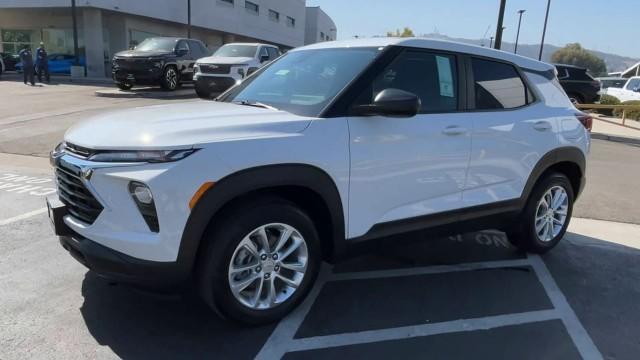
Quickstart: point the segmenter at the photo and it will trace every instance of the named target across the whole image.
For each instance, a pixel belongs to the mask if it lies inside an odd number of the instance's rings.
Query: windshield
[[[140,51],[161,51],[170,52],[174,51],[175,45],[177,41],[176,39],[156,38],[148,38],[141,43],[137,46],[136,46],[135,50]]]
[[[291,52],[265,68],[260,73],[232,89],[222,97],[221,101],[232,102],[263,103],[279,109],[300,115],[317,117],[338,93],[370,64],[379,52],[380,48],[349,48],[345,49],[329,49],[298,51]]]
[[[213,56],[226,57],[254,57],[257,50],[257,46],[251,45],[224,45],[215,52]]]

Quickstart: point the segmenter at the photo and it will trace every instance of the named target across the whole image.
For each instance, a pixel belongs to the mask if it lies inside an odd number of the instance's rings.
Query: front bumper
[[[100,276],[112,280],[151,289],[165,290],[181,288],[188,284],[190,277],[190,269],[177,262],[160,262],[137,259],[99,244],[75,232],[66,225],[63,218],[67,215],[66,206],[56,199],[47,199],[47,206],[49,210],[49,215],[55,234],[59,236],[59,241],[62,246],[76,260]]]
[[[136,70],[114,69],[112,72],[112,77],[115,82],[126,82],[134,84],[149,85],[153,85],[159,83],[161,79],[163,74],[162,69],[154,67],[147,70]]]

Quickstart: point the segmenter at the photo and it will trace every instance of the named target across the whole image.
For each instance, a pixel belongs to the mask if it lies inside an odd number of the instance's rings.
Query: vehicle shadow
[[[89,272],[85,277],[82,287],[84,302],[80,310],[89,331],[99,344],[107,346],[119,357],[125,359],[154,358],[186,358],[249,359],[254,357],[269,337],[275,326],[245,327],[221,319],[193,294],[160,298],[119,285],[113,285]],[[556,249],[543,257],[554,278],[596,345],[606,358],[631,358],[640,352],[640,343],[634,340],[640,331],[640,312],[636,309],[640,298],[640,269],[637,265],[640,260],[640,250],[594,238],[568,233]],[[483,231],[382,249],[336,264],[332,270],[337,273],[485,261],[498,261],[527,257],[512,246],[504,234],[496,231]],[[478,294],[478,301],[482,301],[482,294]]]
[[[88,271],[82,285],[84,302],[80,310],[89,331],[99,344],[109,347],[119,357],[125,359],[169,359],[190,358],[247,359],[255,356],[273,330],[275,325],[256,327],[245,327],[221,319],[193,294],[160,297],[142,292],[125,286],[112,284]]]

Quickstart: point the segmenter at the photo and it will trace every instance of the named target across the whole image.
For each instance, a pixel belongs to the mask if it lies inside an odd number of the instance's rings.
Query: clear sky
[[[476,39],[482,38],[488,27],[487,39],[495,34],[500,0],[307,0],[307,6],[321,6],[334,20],[338,28],[338,38],[343,39],[358,35],[365,36],[382,35],[389,31],[407,26],[413,29],[416,35],[438,32],[446,36]],[[552,0],[546,42],[560,46],[577,41],[587,48],[631,57],[640,58],[640,0]],[[518,10],[525,9],[520,36],[520,43],[540,44],[547,0],[507,0],[504,23],[506,27],[502,41],[514,42],[518,23]]]

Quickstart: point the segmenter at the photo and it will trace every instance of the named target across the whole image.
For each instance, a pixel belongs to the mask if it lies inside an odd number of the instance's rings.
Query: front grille
[[[55,170],[59,198],[65,204],[70,215],[79,220],[88,224],[92,224],[96,219],[103,209],[103,207],[85,186],[78,174],[73,170],[66,168],[60,163]]]
[[[68,143],[65,143],[65,152],[69,154],[79,158],[86,159],[93,154],[93,150],[70,143],[66,142]]]
[[[153,65],[146,58],[142,59],[132,58],[118,58],[114,60],[114,65],[118,68],[122,70],[135,71],[139,71],[148,70]]]
[[[199,64],[200,69],[202,73],[213,74],[228,74],[230,73],[231,65],[225,64]]]

